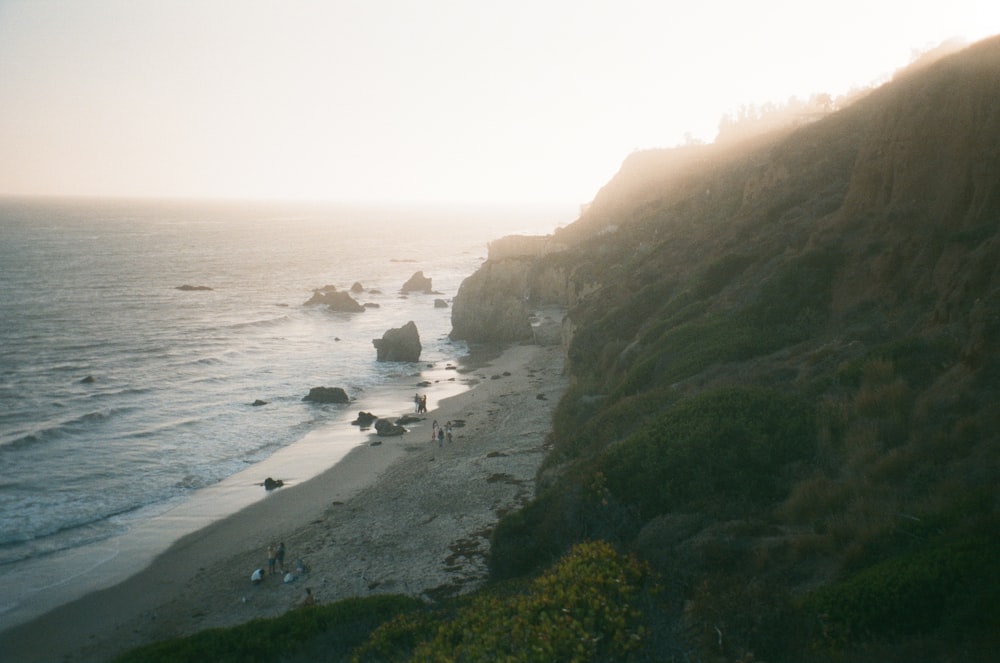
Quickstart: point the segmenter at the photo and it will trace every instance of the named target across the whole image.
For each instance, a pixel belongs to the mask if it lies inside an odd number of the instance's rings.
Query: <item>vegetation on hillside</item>
[[[600,283],[568,313],[575,330],[569,352],[575,382],[559,405],[537,500],[500,522],[494,534],[492,568],[496,578],[518,577],[550,563],[582,537],[600,535],[640,555],[665,581],[660,606],[681,628],[687,660],[841,660],[979,659],[1000,645],[1000,578],[988,560],[1000,552],[998,520],[1000,344],[1000,119],[995,82],[1000,74],[1000,40],[992,40],[876,91],[847,110],[724,156],[714,147],[688,170],[670,163],[670,184],[656,193],[655,177],[625,169],[579,221],[592,235],[569,228],[564,240],[576,240],[573,279]],[[955,141],[942,165],[937,131]],[[914,98],[939,99],[947,87],[948,103],[914,104]]]

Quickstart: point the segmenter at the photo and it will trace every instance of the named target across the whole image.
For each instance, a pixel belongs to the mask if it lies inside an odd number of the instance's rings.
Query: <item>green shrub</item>
[[[576,406],[573,410],[579,414],[575,417],[570,416],[571,410],[567,407],[557,419],[552,438],[553,448],[543,465],[550,467],[566,461],[594,455],[610,444],[631,434],[649,418],[655,416],[665,405],[677,397],[669,390],[662,389],[644,392],[634,396],[627,396],[614,400],[606,399],[587,405],[574,393]]]
[[[867,367],[874,361],[886,361],[891,362],[895,374],[904,377],[913,389],[921,389],[930,384],[956,357],[956,349],[953,342],[942,339],[929,339],[912,336],[891,341],[877,346],[863,356],[843,366],[837,373],[838,379],[843,383],[855,387],[861,384]]]
[[[994,629],[1000,626],[1000,576],[996,569],[996,560],[1000,550],[1000,540],[990,536],[977,535],[953,542],[940,538],[914,551],[899,554],[856,573],[843,581],[818,589],[806,599],[805,608],[826,624],[826,632],[834,641],[861,640],[877,636],[925,633],[944,627],[959,636],[968,630]]]
[[[642,615],[636,605],[648,582],[648,570],[634,559],[621,556],[606,542],[590,542],[576,546],[552,568],[531,583],[525,591],[508,596],[485,593],[457,611],[453,617],[441,623],[431,639],[416,645],[411,661],[625,661],[642,647],[647,634]]]
[[[355,663],[374,663],[400,661],[405,661],[409,659],[417,645],[433,636],[438,625],[442,620],[442,613],[427,610],[417,611],[397,615],[374,630],[366,641],[354,650],[351,660]]]
[[[805,622],[787,589],[778,583],[760,578],[717,573],[704,578],[695,585],[681,618],[689,640],[702,655],[701,660],[712,660],[721,655],[728,661],[770,661],[795,660],[800,657],[795,655],[805,642]]]
[[[788,325],[790,321],[808,319],[825,319],[827,314],[832,294],[833,279],[844,260],[843,255],[833,249],[818,249],[806,253],[782,265],[762,286],[758,298],[746,311],[748,318],[758,325],[779,327]]]
[[[556,484],[522,509],[505,517],[498,522],[491,539],[490,573],[494,580],[511,578],[533,573],[549,565],[569,550],[573,545],[585,540],[600,539],[617,543],[626,543],[636,534],[641,524],[636,507],[623,503],[610,493],[605,475],[591,470],[589,465],[579,464]]]
[[[546,526],[546,522],[556,518],[560,510],[557,505],[558,492],[548,491],[519,510],[505,516],[499,520],[491,537],[490,574],[492,579],[506,579],[528,574],[551,563],[565,548],[568,542],[563,540],[562,526]]]
[[[813,408],[796,397],[765,389],[731,388],[701,394],[671,406],[656,420],[606,453],[600,465],[606,474],[611,493],[626,504],[636,504],[645,519],[670,511],[687,502],[722,499],[741,502],[759,502],[781,498],[787,487],[782,475],[783,466],[811,455],[815,439]]]
[[[360,643],[380,624],[397,614],[417,609],[422,605],[418,600],[405,596],[384,595],[374,597],[349,599],[328,605],[300,608],[273,619],[258,619],[239,626],[225,629],[209,629],[190,636],[163,641],[130,651],[115,659],[115,663],[201,663],[208,660],[217,663],[263,663],[290,658],[308,646],[314,637],[323,636],[326,646],[337,649],[345,656]],[[333,651],[326,660],[338,660]]]

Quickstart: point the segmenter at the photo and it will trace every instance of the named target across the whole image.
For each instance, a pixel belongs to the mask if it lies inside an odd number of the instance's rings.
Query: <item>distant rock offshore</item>
[[[211,291],[214,289],[204,285],[196,285],[184,284],[176,287],[177,290],[184,291]]]
[[[304,303],[308,306],[315,305],[326,305],[330,310],[338,312],[362,312],[367,309],[352,298],[348,292],[337,291],[331,286],[324,287],[326,288],[314,290],[312,297]]]
[[[404,293],[415,292],[432,293],[432,279],[424,275],[422,271],[418,271],[410,277],[402,287],[400,291]]]

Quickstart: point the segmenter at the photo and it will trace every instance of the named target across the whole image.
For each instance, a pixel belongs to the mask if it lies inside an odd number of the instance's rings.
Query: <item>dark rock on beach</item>
[[[405,428],[388,419],[381,418],[376,420],[374,426],[378,435],[383,437],[396,436],[400,436],[407,432]]]
[[[437,298],[434,302],[434,307],[437,308],[447,308],[448,306],[448,302],[443,299]]]
[[[270,491],[283,486],[284,482],[280,479],[276,480],[270,477],[268,477],[263,484],[265,490]]]
[[[184,284],[176,287],[177,290],[186,291],[211,291],[214,290],[210,287],[202,285],[196,285]]]
[[[417,327],[413,321],[409,321],[406,325],[400,328],[391,329],[385,332],[381,339],[373,339],[373,344],[377,351],[377,361],[391,361],[418,362],[422,348]]]
[[[377,416],[369,412],[361,411],[356,419],[352,421],[352,425],[357,425],[366,428],[371,426],[378,418]]]
[[[309,394],[302,399],[304,401],[320,403],[324,403],[345,404],[351,401],[345,390],[339,387],[314,387],[310,389]]]
[[[268,404],[268,402],[260,399],[256,399],[251,405],[255,407],[258,407],[263,406]]]

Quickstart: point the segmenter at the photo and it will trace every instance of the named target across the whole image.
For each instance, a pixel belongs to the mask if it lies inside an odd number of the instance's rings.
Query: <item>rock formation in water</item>
[[[335,404],[345,404],[351,401],[345,390],[339,387],[312,387],[308,394],[301,400],[305,401],[326,404],[332,403]]]
[[[411,321],[400,328],[394,328],[386,331],[381,339],[373,339],[373,344],[377,352],[377,361],[415,362],[419,360],[422,349],[418,331],[415,322]]]

